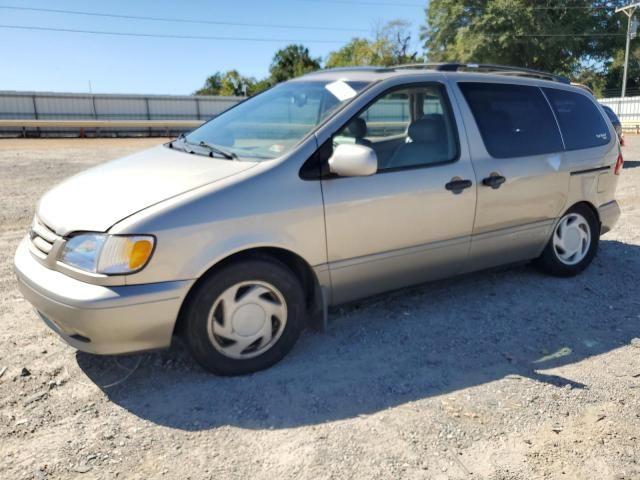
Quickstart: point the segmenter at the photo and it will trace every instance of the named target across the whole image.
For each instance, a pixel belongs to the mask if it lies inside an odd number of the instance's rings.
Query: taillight
[[[623,167],[624,160],[621,152],[620,152],[617,158],[616,163],[614,168],[614,172],[615,176],[620,174]]]

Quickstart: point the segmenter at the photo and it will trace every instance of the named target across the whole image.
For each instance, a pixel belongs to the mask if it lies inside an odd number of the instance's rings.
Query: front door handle
[[[472,187],[472,181],[467,179],[461,179],[458,177],[453,177],[451,181],[445,184],[445,188],[455,194],[461,193],[464,189]]]
[[[494,173],[487,177],[482,180],[482,184],[485,186],[491,187],[493,189],[498,189],[502,184],[506,182],[506,178],[505,177]]]

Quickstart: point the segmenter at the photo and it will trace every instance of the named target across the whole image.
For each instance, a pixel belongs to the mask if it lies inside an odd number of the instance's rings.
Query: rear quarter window
[[[459,86],[473,114],[488,152],[493,158],[510,158],[555,153],[563,150],[562,139],[552,112],[540,88],[522,85],[492,83],[460,82]]]
[[[611,139],[608,126],[603,116],[593,101],[585,95],[569,91],[550,88],[543,88],[551,104],[559,123],[567,150],[575,150],[607,145]]]

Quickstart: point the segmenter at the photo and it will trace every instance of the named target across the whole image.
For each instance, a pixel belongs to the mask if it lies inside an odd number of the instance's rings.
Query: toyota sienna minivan
[[[296,78],[238,104],[198,128],[166,144],[86,170],[53,188],[39,201],[31,229],[15,254],[15,268],[22,295],[35,306],[45,323],[77,349],[98,354],[117,354],[169,347],[174,334],[181,334],[196,360],[209,371],[224,375],[244,374],[267,368],[288,354],[305,326],[325,324],[328,307],[385,291],[499,265],[530,260],[550,275],[571,276],[585,269],[596,255],[600,235],[612,229],[621,212],[614,196],[623,161],[615,131],[592,96],[561,77],[530,70],[484,65],[445,64],[326,70]]]

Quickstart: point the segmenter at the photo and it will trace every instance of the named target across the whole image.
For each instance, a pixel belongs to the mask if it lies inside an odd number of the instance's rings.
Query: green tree
[[[312,58],[308,49],[302,45],[292,44],[276,52],[273,58],[270,68],[270,79],[274,84],[317,70],[321,68],[320,59]]]
[[[267,78],[262,79],[257,81],[253,84],[251,89],[249,90],[248,95],[251,96],[261,92],[273,86],[271,79],[267,77]]]
[[[431,0],[426,10],[426,25],[421,28],[421,36],[429,61],[455,61],[481,63],[495,63],[535,68],[570,75],[578,74],[587,62],[607,62],[624,41],[622,24],[623,16],[614,14],[615,5],[625,4],[625,0],[566,0],[562,2],[546,0],[533,1],[527,0]]]
[[[588,86],[593,91],[595,96],[600,98],[605,95],[607,79],[602,69],[593,67],[585,67],[573,74],[572,81]]]
[[[410,22],[403,20],[393,20],[374,31],[374,38],[370,40],[358,37],[354,38],[343,47],[329,54],[326,65],[327,68],[332,68],[346,66],[357,66],[376,65],[385,66],[416,62],[418,53],[411,50]]]
[[[250,90],[255,82],[254,78],[244,77],[236,70],[228,70],[222,77],[220,90],[218,94],[224,96],[242,96],[248,94]]]
[[[220,95],[219,91],[220,92],[222,84],[222,79],[223,73],[217,72],[209,77],[208,76],[203,87],[194,92],[194,95]]]
[[[417,51],[412,51],[411,44],[411,35],[410,30],[411,26],[411,22],[401,19],[397,19],[389,22],[376,32],[376,41],[379,51],[384,52],[382,57],[389,61],[391,65],[397,65],[416,62],[418,55]]]
[[[624,49],[620,48],[614,55],[613,59],[608,63],[606,71],[607,73],[605,81],[605,96],[619,96],[621,93],[622,80],[624,71]],[[632,96],[640,95],[640,45],[632,40],[629,58],[629,65],[627,77],[627,95]]]
[[[330,52],[326,64],[326,68],[331,68],[349,66],[363,66],[379,64],[370,40],[356,37],[336,51]]]
[[[207,78],[203,87],[195,92],[196,95],[242,96],[246,95],[250,96],[270,86],[263,81],[256,81],[254,78],[241,75],[237,70],[230,70],[224,73],[217,72]]]

